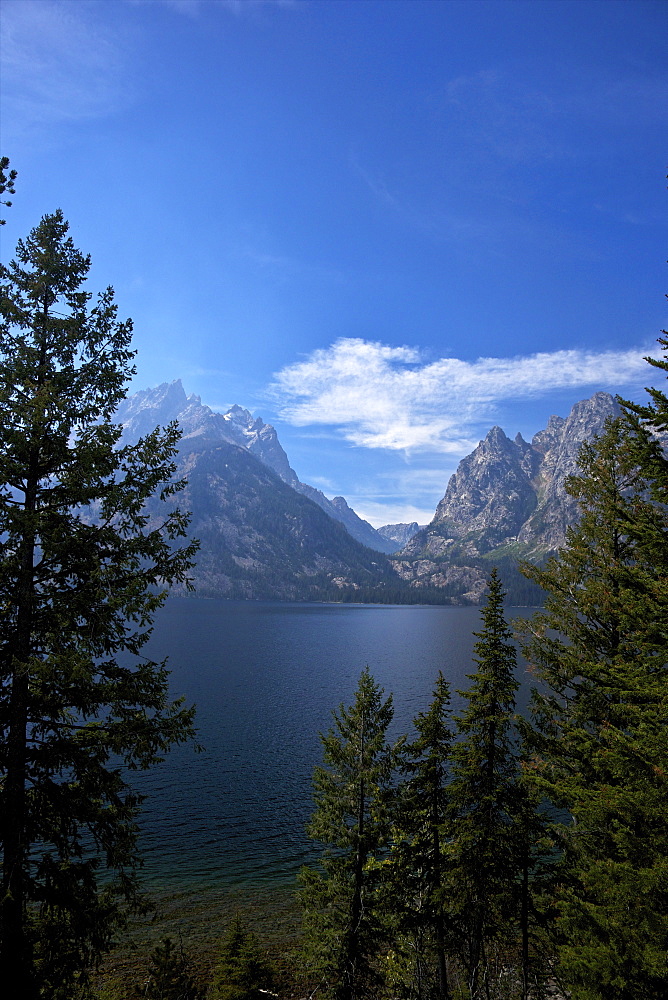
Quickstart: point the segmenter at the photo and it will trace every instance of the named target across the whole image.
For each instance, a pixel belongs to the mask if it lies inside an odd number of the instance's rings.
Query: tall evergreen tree
[[[540,791],[570,814],[571,820],[556,828],[562,855],[556,920],[559,969],[574,998],[594,1000],[657,1000],[665,995],[668,972],[668,827],[665,804],[668,787],[668,586],[668,520],[665,507],[653,501],[663,488],[659,475],[666,465],[655,441],[633,419],[611,421],[599,440],[582,447],[579,475],[567,481],[567,490],[579,501],[580,523],[569,530],[566,547],[543,568],[525,567],[525,572],[547,592],[545,608],[526,626],[525,653],[536,666],[544,688],[533,696],[535,725],[533,779]]]
[[[194,547],[178,545],[188,518],[172,506],[161,521],[149,522],[143,511],[145,501],[156,493],[166,500],[182,486],[173,480],[177,428],[151,434],[133,447],[115,448],[121,431],[109,422],[132,373],[131,322],[119,322],[111,288],[101,293],[94,304],[83,286],[91,261],[74,247],[61,211],[47,216],[16,249],[16,259],[0,269],[0,409],[0,725],[2,729],[0,807],[3,858],[1,982],[14,984],[17,997],[71,997],[87,966],[108,949],[123,906],[137,903],[136,797],[125,783],[124,769],[149,767],[172,743],[192,737],[192,712],[168,700],[166,664],[152,662],[140,652],[150,633],[152,614],[164,600],[166,583],[186,580]]]
[[[449,761],[454,737],[450,722],[450,687],[440,671],[430,705],[426,713],[419,713],[414,722],[417,736],[406,748],[402,769],[407,777],[401,788],[395,836],[389,868],[390,889],[398,915],[398,931],[413,941],[414,996],[448,1000],[449,995],[446,956],[447,926],[445,892],[447,882],[446,857],[448,850],[445,828],[448,812]]]
[[[467,706],[455,720],[459,738],[452,751],[452,777],[449,793],[453,838],[449,860],[452,883],[451,907],[456,928],[459,955],[467,971],[471,1000],[486,996],[489,973],[489,946],[505,933],[513,910],[516,877],[513,820],[517,803],[517,763],[513,740],[513,720],[517,682],[514,675],[516,656],[511,633],[503,614],[503,590],[497,571],[493,569],[489,582],[489,595],[482,612],[483,625],[474,648],[477,671],[469,676],[473,683],[467,692],[460,692],[467,700]]]
[[[367,666],[361,674],[353,705],[333,713],[334,725],[322,738],[325,767],[317,767],[314,774],[315,809],[308,828],[309,835],[325,846],[320,869],[306,868],[300,873],[303,911],[309,965],[322,979],[320,995],[342,1000],[358,1000],[362,997],[377,997],[378,978],[374,970],[374,959],[382,933],[378,896],[378,868],[370,863],[379,856],[388,842],[391,822],[390,809],[394,795],[393,775],[398,764],[402,741],[393,745],[387,743],[387,730],[393,717],[392,697],[383,700],[383,691],[375,682]]]

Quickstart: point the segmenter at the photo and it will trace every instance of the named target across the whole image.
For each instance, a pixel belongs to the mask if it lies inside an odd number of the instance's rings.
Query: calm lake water
[[[466,674],[472,672],[473,631],[481,628],[478,608],[331,605],[170,599],[158,615],[148,651],[155,659],[168,655],[173,693],[197,704],[197,724],[204,751],[196,754],[191,747],[175,748],[163,764],[132,781],[148,797],[142,812],[142,849],[145,859],[144,877],[149,887],[193,891],[205,886],[254,891],[294,883],[295,871],[315,854],[303,830],[312,809],[311,780],[314,766],[322,760],[318,733],[330,728],[332,708],[351,703],[361,670],[368,664],[377,682],[394,697],[395,717],[391,732],[393,739],[410,730],[413,717],[428,706],[439,668],[457,689],[469,686]],[[523,609],[508,609],[508,619],[527,612]],[[519,663],[518,678],[524,678],[524,664]]]

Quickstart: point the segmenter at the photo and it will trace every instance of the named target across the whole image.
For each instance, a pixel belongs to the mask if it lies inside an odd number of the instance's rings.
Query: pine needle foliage
[[[316,768],[314,775],[315,808],[307,832],[324,847],[320,868],[303,868],[300,877],[305,936],[305,960],[318,986],[318,995],[343,1000],[378,996],[379,979],[374,960],[383,937],[382,907],[379,902],[379,868],[374,862],[382,859],[391,833],[392,807],[395,794],[393,778],[400,757],[402,741],[389,746],[386,733],[394,714],[391,695],[386,700],[367,667],[361,674],[353,705],[334,712],[334,726],[322,737],[324,765]]]
[[[513,721],[518,683],[515,678],[516,654],[511,631],[504,618],[502,585],[495,568],[490,575],[488,599],[481,612],[483,625],[474,647],[475,673],[468,675],[472,682],[468,691],[460,692],[467,700],[467,705],[456,718],[457,741],[452,750],[452,780],[448,789],[451,830],[453,834],[448,860],[452,890],[450,905],[456,931],[458,955],[466,970],[472,1000],[485,995],[492,945],[505,935],[512,920],[516,875],[513,821],[517,804],[517,764]]]
[[[524,649],[545,687],[534,694],[534,719],[532,779],[537,789],[571,817],[554,828],[561,852],[560,885],[556,894],[556,945],[560,973],[575,1000],[657,1000],[664,996],[668,977],[668,826],[665,805],[668,789],[668,515],[656,498],[666,499],[666,461],[656,440],[634,416],[612,420],[599,440],[582,447],[579,475],[568,480],[567,490],[579,500],[580,523],[569,531],[566,547],[542,569],[526,566],[524,571],[547,591],[545,609],[525,628]],[[655,426],[666,425],[664,412]],[[653,393],[657,407],[662,394]]]
[[[154,611],[161,605],[170,582],[186,582],[195,545],[182,543],[189,517],[174,506],[161,518],[150,523],[143,506],[154,494],[166,500],[183,487],[173,479],[177,429],[157,430],[132,447],[116,448],[121,431],[110,420],[132,374],[131,321],[119,322],[111,287],[95,299],[84,287],[91,261],[74,246],[61,211],[45,217],[16,250],[16,258],[0,268],[0,612],[0,808],[4,881],[0,906],[2,981],[15,983],[22,1000],[42,997],[68,999],[86,986],[87,969],[112,945],[114,933],[128,908],[138,908],[137,797],[126,782],[127,769],[150,767],[175,743],[193,738],[193,711],[169,700],[166,666],[143,655]]]
[[[273,971],[271,965],[267,959],[255,934],[247,928],[237,914],[231,923],[221,946],[212,984],[211,993],[212,1000],[265,1000],[273,981]]]
[[[184,953],[182,948],[177,948],[170,938],[164,938],[151,954],[147,979],[135,992],[133,1000],[205,1000],[205,991],[197,982],[193,973],[192,964]]]
[[[412,996],[448,1000],[450,995],[446,959],[450,935],[447,900],[448,873],[446,868],[449,766],[454,736],[450,715],[450,686],[439,671],[429,709],[415,718],[416,739],[406,745],[402,768],[403,776],[390,862],[387,866],[386,883],[391,907],[396,913],[397,938],[394,944],[392,962],[398,963],[395,953],[404,952],[404,963],[411,966]]]

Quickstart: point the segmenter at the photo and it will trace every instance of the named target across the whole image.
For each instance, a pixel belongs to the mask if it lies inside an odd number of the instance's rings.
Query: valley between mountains
[[[567,527],[577,520],[577,505],[564,489],[564,478],[577,472],[577,456],[582,443],[602,431],[606,418],[619,414],[618,403],[604,391],[575,404],[567,417],[551,416],[547,426],[527,443],[519,434],[511,440],[498,425],[492,428],[472,453],[460,461],[429,524],[389,524],[377,530],[355,513],[343,497],[327,498],[320,490],[299,481],[273,427],[236,404],[227,413],[216,413],[177,381],[135,393],[123,402],[114,419],[124,427],[121,443],[133,442],[156,427],[177,420],[182,430],[178,456],[178,476],[187,478],[187,487],[178,497],[178,505],[193,512],[189,532],[201,542],[192,577],[198,597],[398,603],[478,604],[483,598],[491,567],[498,566],[511,604],[541,604],[541,592],[518,571],[518,560],[542,561],[564,543]]]

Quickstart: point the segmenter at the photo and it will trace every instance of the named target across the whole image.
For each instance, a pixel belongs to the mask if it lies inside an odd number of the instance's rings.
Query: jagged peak
[[[249,410],[237,404],[233,404],[226,413],[221,416],[227,421],[242,425],[247,429],[260,430],[266,426],[260,417],[255,418]]]
[[[596,391],[590,398],[576,402],[571,409],[567,421],[578,419],[581,415],[591,413],[604,413],[607,415],[616,413],[620,411],[620,407],[616,400],[610,393],[603,391]]]
[[[514,448],[513,442],[508,437],[500,426],[496,425],[490,429],[485,437],[480,443],[477,450],[479,454],[485,454],[488,450],[506,452]]]
[[[144,390],[140,390],[134,395],[144,397],[150,397],[160,399],[171,396],[187,398],[180,379],[176,379],[170,382],[164,382],[155,387],[148,387]]]
[[[249,410],[235,403],[229,409],[224,415],[225,419],[234,419],[238,417],[246,419],[252,419],[252,415]]]
[[[495,440],[507,441],[509,440],[507,436],[503,430],[499,425],[494,425],[489,431],[486,436],[484,440],[487,441],[497,441]]]

